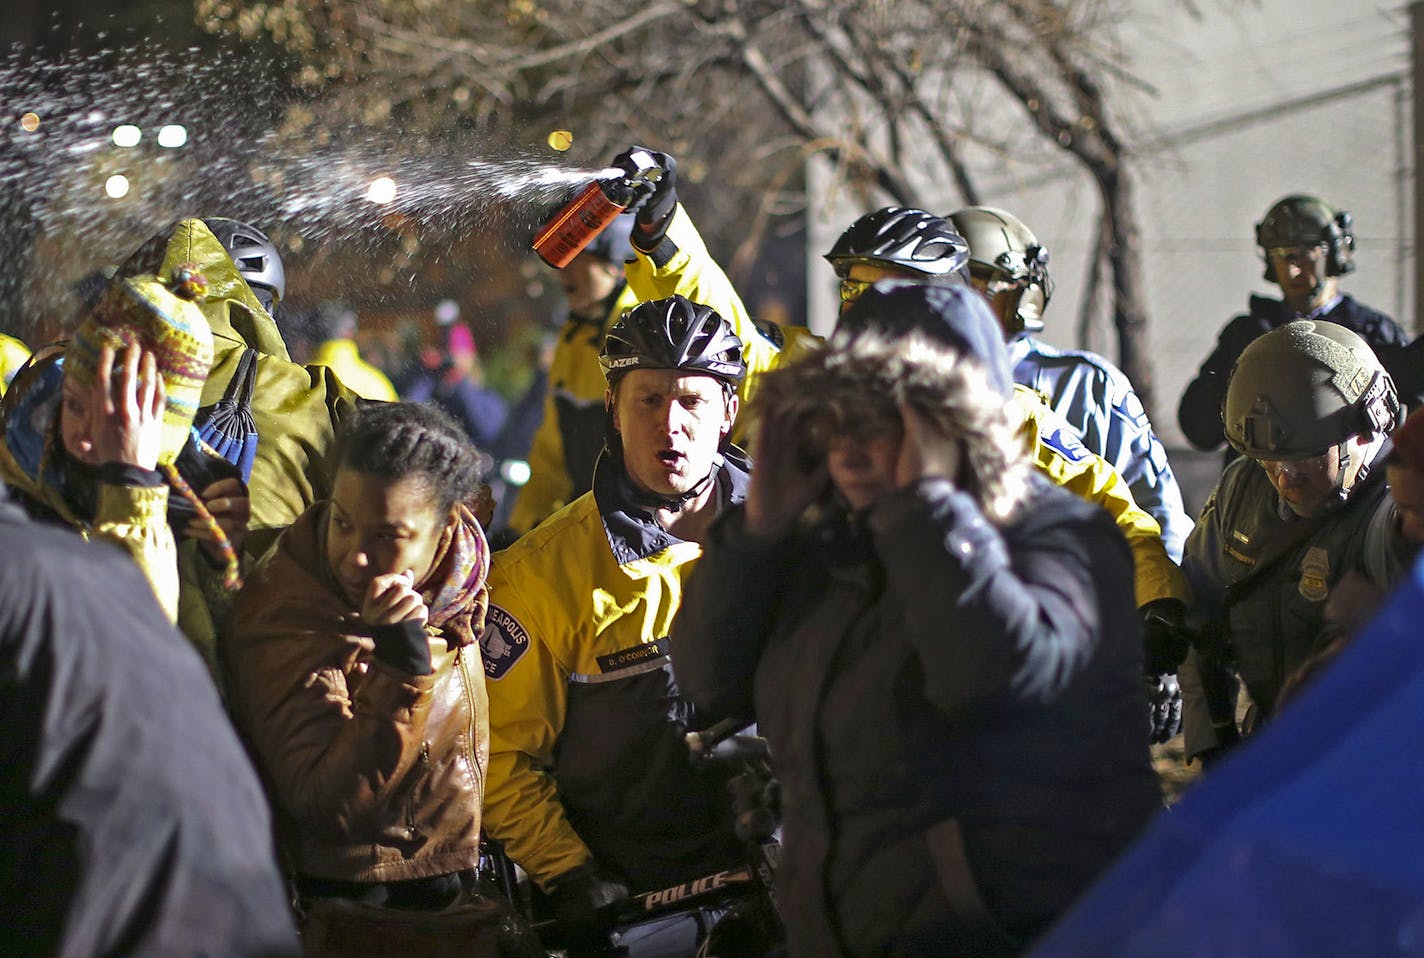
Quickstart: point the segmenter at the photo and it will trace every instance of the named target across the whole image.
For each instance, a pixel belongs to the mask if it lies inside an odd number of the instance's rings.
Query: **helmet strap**
[[[1351,458],[1349,450],[1349,440],[1348,438],[1337,444],[1338,474],[1336,485],[1335,494],[1341,504],[1349,497],[1349,489],[1345,488],[1346,479],[1351,463]]]
[[[1316,268],[1314,279],[1314,283],[1310,295],[1309,305],[1312,310],[1316,307],[1316,300],[1320,297],[1326,286],[1327,282],[1327,268],[1323,260]]]
[[[1351,455],[1349,451],[1350,439],[1348,438],[1338,445],[1339,466],[1340,476],[1337,486],[1337,495],[1340,503],[1346,502],[1354,489],[1364,483],[1373,470],[1375,461],[1378,457],[1378,450],[1384,439],[1383,435],[1376,433],[1362,454],[1363,460],[1359,469],[1347,487],[1345,483],[1351,462]]]
[[[654,512],[661,510],[676,513],[681,512],[689,502],[694,501],[702,495],[715,480],[723,461],[719,453],[714,459],[712,467],[707,475],[691,488],[681,493],[670,495],[662,495],[641,487],[629,477],[628,486],[631,492],[630,497],[636,505]]]

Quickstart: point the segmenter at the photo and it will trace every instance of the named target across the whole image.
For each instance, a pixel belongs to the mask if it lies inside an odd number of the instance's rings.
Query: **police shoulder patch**
[[[529,636],[527,631],[511,614],[501,607],[490,605],[487,611],[484,628],[478,637],[487,678],[493,680],[501,679],[527,651],[529,646]]]
[[[1071,462],[1079,462],[1090,454],[1079,437],[1066,428],[1059,427],[1048,433],[1041,434],[1041,442]]]

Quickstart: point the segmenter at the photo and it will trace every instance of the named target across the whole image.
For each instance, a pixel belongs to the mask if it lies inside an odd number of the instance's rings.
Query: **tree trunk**
[[[1093,171],[1102,199],[1105,232],[1108,238],[1107,251],[1113,286],[1113,316],[1118,339],[1119,366],[1130,379],[1150,418],[1155,418],[1155,393],[1153,373],[1147,340],[1144,280],[1138,246],[1139,234],[1129,181],[1119,168],[1095,167]]]

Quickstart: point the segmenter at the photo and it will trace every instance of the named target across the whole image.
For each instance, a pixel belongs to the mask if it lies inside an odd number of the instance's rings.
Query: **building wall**
[[[1113,104],[1137,152],[1132,162],[1158,402],[1153,424],[1171,449],[1185,445],[1175,421],[1176,401],[1228,318],[1244,309],[1250,292],[1271,293],[1254,240],[1254,225],[1275,199],[1290,192],[1317,192],[1355,215],[1358,270],[1343,280],[1343,288],[1414,329],[1411,150],[1408,9],[1400,4],[1363,4],[1347,9],[1323,0],[1259,0],[1245,5],[1203,1],[1195,18],[1183,3],[1135,3],[1122,35],[1132,71],[1152,92],[1117,87]],[[1099,202],[1090,182],[1070,161],[1030,158],[973,162],[983,201],[1020,214],[1050,249],[1057,291],[1046,315],[1046,339],[1061,346],[1087,346],[1116,360],[1116,344],[1105,300],[1088,310],[1087,335],[1079,337],[1086,273]],[[845,198],[819,206],[811,228],[810,322],[823,327],[834,314],[833,277],[815,260],[858,212]],[[926,184],[926,206],[944,213],[963,203],[951,190]],[[813,188],[832,186],[824,172],[811,171]],[[1006,122],[1027,122],[1010,114]]]

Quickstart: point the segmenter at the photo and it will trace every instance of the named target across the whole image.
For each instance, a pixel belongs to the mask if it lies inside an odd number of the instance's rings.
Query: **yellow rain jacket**
[[[222,399],[247,348],[257,351],[257,370],[251,409],[259,437],[255,461],[248,484],[251,515],[243,552],[244,565],[264,554],[281,532],[315,502],[329,497],[335,467],[330,459],[339,422],[354,410],[358,396],[342,384],[329,367],[293,363],[275,322],[257,300],[228,253],[201,219],[182,219],[170,230],[150,238],[118,271],[124,275],[152,272],[166,278],[182,263],[195,263],[208,279],[209,290],[200,305],[214,335],[214,360],[200,400],[204,409]],[[205,654],[214,647],[216,634],[229,612],[232,596],[217,581],[220,577],[193,541],[179,547],[178,571],[180,579],[178,626]]]
[[[326,340],[317,346],[311,356],[311,365],[327,366],[334,370],[339,380],[362,398],[377,401],[394,402],[399,398],[396,390],[387,376],[379,368],[365,360],[360,354],[356,342],[348,338]]]
[[[1088,501],[1098,504],[1111,514],[1128,541],[1135,561],[1136,602],[1139,607],[1154,599],[1173,598],[1189,602],[1190,590],[1184,573],[1168,555],[1156,520],[1136,504],[1126,482],[1106,460],[1086,448],[1070,424],[1054,411],[1043,396],[1028,387],[1015,384],[1011,408],[1023,417],[1019,433],[1037,468],[1052,481]]]
[[[328,497],[335,470],[329,459],[338,423],[355,408],[357,397],[327,366],[293,364],[275,322],[261,306],[225,249],[200,219],[187,219],[145,244],[119,270],[126,275],[152,271],[165,278],[181,263],[196,263],[209,280],[209,292],[200,305],[215,337],[215,358],[200,401],[205,408],[222,398],[247,347],[259,352],[252,410],[259,437],[256,459],[249,484],[252,515],[244,551],[250,557],[261,556],[281,532],[315,502]]]
[[[728,815],[718,809],[723,787],[692,768],[683,737],[693,719],[671,680],[668,637],[701,546],[671,537],[633,502],[619,458],[606,452],[595,469],[594,488],[492,559],[490,606],[480,641],[485,662],[491,721],[491,755],[484,810],[485,827],[540,886],[592,858],[630,880],[636,890],[664,887],[727,866],[737,853]],[[719,468],[717,491],[724,505],[745,498],[746,461],[730,450]]]

